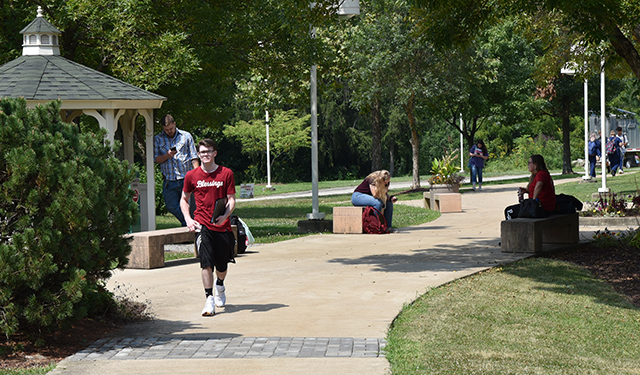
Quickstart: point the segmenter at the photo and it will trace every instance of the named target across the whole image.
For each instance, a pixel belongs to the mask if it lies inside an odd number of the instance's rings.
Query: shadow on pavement
[[[271,304],[229,304],[225,305],[224,309],[224,313],[231,313],[248,310],[252,312],[265,312],[270,311],[276,309],[289,307],[289,305],[282,304],[276,303]]]
[[[371,255],[354,259],[350,258],[336,258],[329,261],[333,263],[339,263],[347,265],[368,265],[373,267],[373,271],[382,272],[395,272],[408,273],[429,271],[436,272],[454,271],[471,267],[492,267],[500,264],[495,258],[503,258],[500,248],[496,246],[496,240],[480,240],[461,249],[453,245],[439,245],[426,249],[416,249],[406,254],[383,254]]]

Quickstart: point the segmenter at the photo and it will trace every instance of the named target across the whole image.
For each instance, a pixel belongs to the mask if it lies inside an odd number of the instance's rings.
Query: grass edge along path
[[[588,271],[572,263],[543,258],[530,258],[467,277],[430,290],[403,309],[391,325],[387,339],[386,356],[390,363],[393,374],[636,374],[640,371],[640,310],[603,281],[595,279]]]

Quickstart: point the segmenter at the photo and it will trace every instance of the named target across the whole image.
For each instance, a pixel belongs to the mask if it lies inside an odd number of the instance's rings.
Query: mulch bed
[[[0,368],[22,368],[46,365],[53,362],[57,363],[63,359],[85,348],[97,340],[120,328],[124,323],[120,321],[114,321],[86,319],[75,324],[67,331],[61,333],[38,336],[44,340],[44,344],[39,347],[34,346],[32,342],[33,335],[22,334],[12,337],[12,341],[0,343]],[[590,270],[596,277],[604,280],[620,293],[627,296],[634,305],[640,307],[640,251],[622,248],[600,249],[586,245],[582,248],[567,252],[550,255],[547,257],[568,261],[582,266]]]
[[[622,247],[602,249],[587,244],[585,247],[571,251],[548,256],[551,258],[560,259],[580,265],[591,271],[595,277],[604,280],[614,288],[619,293],[627,296],[634,305],[640,307],[640,251],[636,249]]]
[[[51,363],[57,363],[66,358],[87,347],[97,340],[115,331],[123,325],[123,321],[116,321],[85,319],[74,324],[66,331],[53,334],[17,334],[11,337],[11,342],[0,342],[0,369],[7,368],[15,369],[39,366],[45,366]],[[34,345],[34,336],[43,340],[44,344],[38,347]]]

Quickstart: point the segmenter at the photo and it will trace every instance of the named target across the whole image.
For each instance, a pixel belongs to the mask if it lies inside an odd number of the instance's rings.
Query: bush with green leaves
[[[511,154],[505,156],[497,160],[490,160],[491,162],[487,164],[486,170],[490,172],[497,172],[507,170],[513,171],[518,170],[527,171],[527,163],[531,155],[539,154],[543,156],[546,164],[549,169],[557,169],[562,167],[562,151],[563,147],[561,142],[553,138],[542,134],[533,137],[527,136],[518,138],[514,140],[514,148]]]
[[[115,267],[123,267],[131,250],[129,240],[123,237],[137,218],[137,206],[132,200],[132,192],[129,186],[132,176],[127,162],[116,159],[112,147],[104,143],[105,131],[81,133],[75,125],[64,123],[59,115],[60,103],[55,101],[29,110],[25,99],[0,99],[0,331],[8,337],[20,330],[54,330],[75,319],[83,317],[111,301],[111,295],[103,289],[104,281]]]

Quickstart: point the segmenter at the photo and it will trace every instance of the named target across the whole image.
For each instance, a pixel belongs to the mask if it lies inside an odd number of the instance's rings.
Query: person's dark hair
[[[173,117],[169,114],[167,114],[160,119],[160,123],[163,127],[167,126],[171,124],[175,124],[175,121]]]
[[[198,143],[198,152],[201,145],[202,146],[209,148],[212,148],[214,151],[217,150],[217,146],[216,142],[211,139],[207,138],[203,139]]]
[[[476,145],[481,144],[481,149],[483,153],[484,154],[488,154],[488,152],[487,148],[485,144],[482,140],[476,140],[475,146]]]
[[[622,131],[622,127],[620,126],[619,125],[616,129],[616,131],[620,131],[621,132]]]
[[[545,161],[542,155],[536,154],[530,157],[533,163],[537,165],[537,170],[540,171],[548,171]]]

